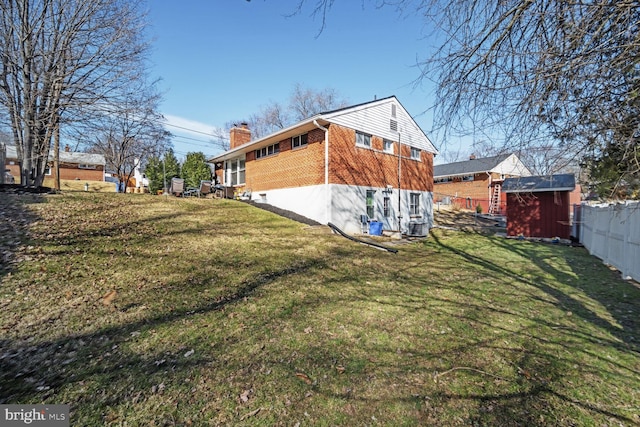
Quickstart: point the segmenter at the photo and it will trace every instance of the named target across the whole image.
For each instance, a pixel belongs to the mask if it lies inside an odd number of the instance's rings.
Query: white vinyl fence
[[[581,205],[580,232],[580,241],[588,250],[591,254],[597,256],[605,262],[621,271],[622,277],[626,279],[631,278],[640,282],[640,202],[628,202],[624,204],[596,205],[592,206],[585,204]]]

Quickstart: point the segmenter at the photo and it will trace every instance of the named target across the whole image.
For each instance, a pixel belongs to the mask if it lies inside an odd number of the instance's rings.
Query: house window
[[[369,218],[373,218],[374,216],[374,201],[375,191],[373,190],[367,190],[366,193],[366,212]]]
[[[452,178],[450,177],[443,177],[439,178],[435,178],[434,181],[436,183],[445,183],[452,182]]]
[[[474,175],[466,175],[462,177],[462,181],[474,181]]]
[[[228,161],[228,170],[229,181],[232,186],[241,185],[245,184],[245,159],[235,159]]]
[[[420,193],[410,193],[410,195],[409,212],[411,216],[419,216],[420,214]]]
[[[45,175],[47,176],[51,176],[52,172],[51,166],[49,165],[47,165],[45,169]]]
[[[396,116],[396,104],[391,104],[391,117],[395,118]]]
[[[273,155],[279,153],[279,143],[278,143],[259,149],[255,150],[255,155],[256,159]]]
[[[308,134],[301,134],[303,135],[299,135],[292,138],[292,148],[296,148],[304,146],[308,144]]]
[[[387,218],[391,216],[391,201],[390,197],[386,196],[385,196],[383,200],[383,213],[384,217],[388,217]]]
[[[356,132],[356,145],[359,146],[370,148],[371,146],[371,135],[360,132]]]
[[[384,152],[391,153],[395,152],[394,151],[393,142],[389,140],[385,139],[383,141],[383,146]]]
[[[421,150],[417,148],[411,147],[411,159],[418,160],[420,160],[420,156]]]
[[[84,164],[79,164],[78,167],[80,169],[96,169],[96,165]]]

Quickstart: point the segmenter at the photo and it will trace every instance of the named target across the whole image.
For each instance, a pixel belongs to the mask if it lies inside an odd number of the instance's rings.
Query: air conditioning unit
[[[423,222],[409,222],[409,224],[407,234],[408,236],[417,237],[424,237],[427,235],[428,229],[427,224]]]

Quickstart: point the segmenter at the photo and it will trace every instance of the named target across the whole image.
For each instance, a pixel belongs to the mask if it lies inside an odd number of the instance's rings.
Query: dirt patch
[[[485,215],[477,214],[471,211],[447,209],[436,209],[434,212],[434,227],[458,229],[458,230],[479,232],[492,234],[502,232],[506,232],[506,223],[504,217],[492,217]]]

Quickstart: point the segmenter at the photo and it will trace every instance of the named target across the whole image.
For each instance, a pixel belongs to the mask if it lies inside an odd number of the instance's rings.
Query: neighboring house
[[[570,199],[576,187],[574,174],[558,174],[549,176],[534,176],[506,179],[503,185],[503,190],[507,195],[507,235],[512,236],[521,235],[527,237],[552,238],[556,237],[565,239],[569,239],[571,230],[570,222],[572,205]]]
[[[531,176],[530,172],[515,154],[505,154],[484,158],[476,158],[473,154],[469,160],[434,166],[434,197],[436,202],[448,203],[454,204],[462,208],[476,210],[479,205],[482,212],[492,214],[504,214],[506,203],[506,198],[501,189],[502,182],[508,177]]]
[[[438,151],[395,96],[321,113],[265,137],[251,141],[251,132],[245,125],[231,129],[229,150],[208,160],[215,165],[216,180],[236,194],[250,194],[252,199],[292,211],[324,224],[332,223],[348,233],[355,234],[366,231],[366,223],[362,224],[362,215],[382,223],[382,230],[397,232],[413,231],[425,235],[432,223],[433,157]]]
[[[67,145],[64,151],[60,151],[59,156],[60,179],[67,180],[100,181],[104,181],[104,173],[106,162],[104,155],[75,152],[71,152]],[[12,145],[7,147],[6,166],[18,183],[21,175],[21,168],[17,153],[16,147]],[[48,160],[48,166],[46,172],[45,179],[55,179],[55,172],[53,165],[54,155],[50,152]]]

